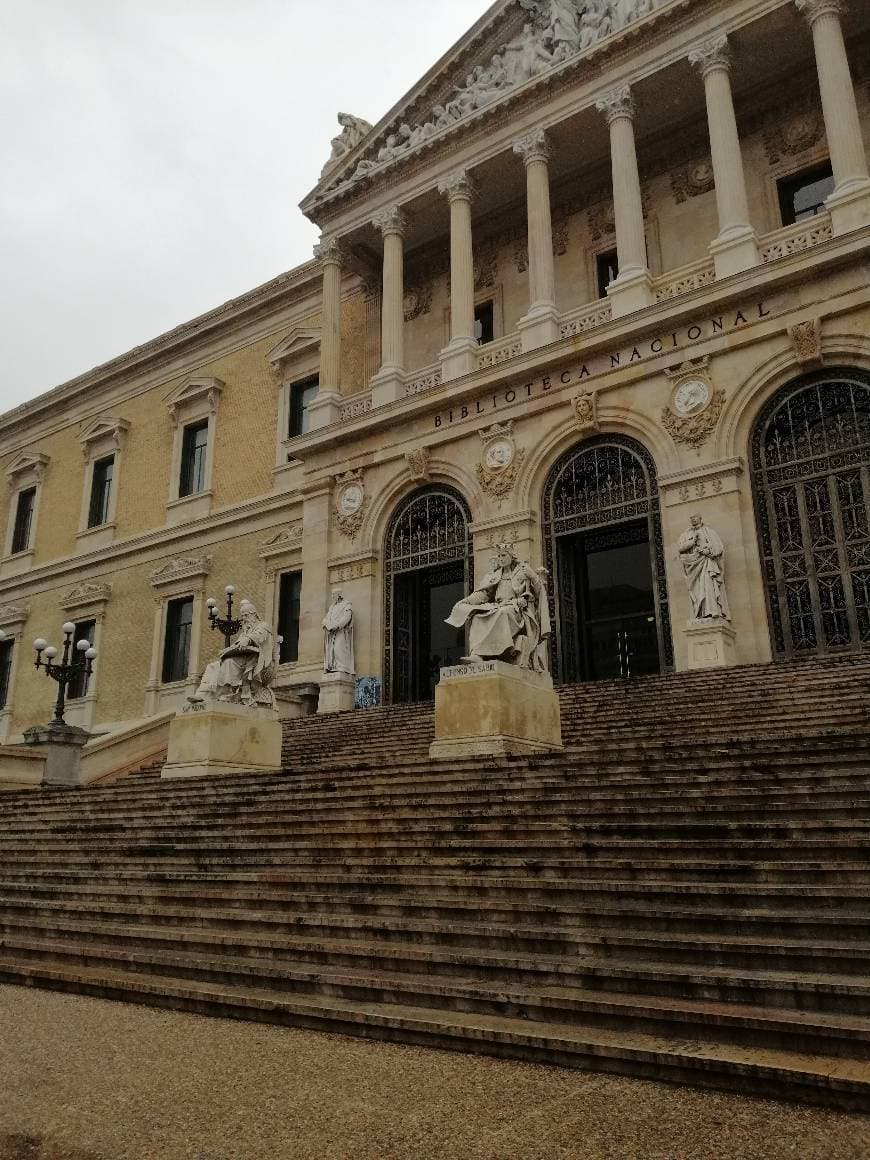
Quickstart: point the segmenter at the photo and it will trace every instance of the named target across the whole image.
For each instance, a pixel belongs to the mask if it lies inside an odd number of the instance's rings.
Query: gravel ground
[[[184,1014],[18,987],[0,986],[0,1160],[391,1160],[824,1160],[866,1160],[870,1155],[870,1118],[729,1094],[703,1092],[656,1083]]]

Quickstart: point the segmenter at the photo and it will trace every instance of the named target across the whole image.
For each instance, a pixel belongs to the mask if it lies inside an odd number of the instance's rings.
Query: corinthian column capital
[[[379,211],[373,218],[371,223],[374,228],[380,231],[383,236],[396,235],[404,237],[410,225],[409,219],[398,206],[392,206]]]
[[[344,263],[345,254],[337,238],[333,236],[326,236],[324,235],[314,247],[314,258],[325,264],[329,263],[340,266]]]
[[[730,70],[730,52],[727,37],[724,33],[720,33],[704,42],[691,51],[688,56],[689,64],[698,69],[702,76],[706,76],[708,72],[718,69]]]
[[[846,0],[795,0],[797,10],[803,14],[811,26],[819,17],[827,15],[833,15],[840,17],[844,15],[847,7]]]
[[[438,187],[439,193],[447,196],[449,201],[462,200],[471,201],[476,193],[475,183],[466,170],[460,169],[447,176],[439,182]]]
[[[551,151],[545,130],[540,128],[534,130],[513,142],[513,152],[522,157],[526,165],[536,161],[546,162],[550,159]]]
[[[624,84],[605,93],[596,101],[595,106],[598,111],[606,115],[608,123],[620,118],[633,119],[636,111],[636,106],[631,91],[630,85]]]

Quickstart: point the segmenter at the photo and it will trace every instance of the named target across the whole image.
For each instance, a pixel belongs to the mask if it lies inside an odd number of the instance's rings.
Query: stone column
[[[613,197],[619,271],[618,276],[607,289],[614,317],[624,315],[653,303],[655,299],[647,260],[642,201],[633,125],[635,106],[630,87],[626,84],[609,92],[596,102],[596,108],[606,115],[610,130]]]
[[[343,254],[336,238],[321,237],[321,241],[314,249],[314,256],[322,263],[323,273],[319,389],[316,396],[309,408],[310,429],[317,429],[338,421],[341,401],[340,385],[341,369],[341,273]]]
[[[559,340],[559,318],[556,306],[548,164],[550,151],[544,130],[538,129],[514,142],[513,151],[523,158],[526,167],[527,191],[529,296],[529,309],[518,324],[524,350],[530,350]]]
[[[383,235],[383,271],[381,325],[381,367],[372,380],[372,403],[375,407],[404,397],[404,317],[403,242],[409,223],[407,218],[396,205],[380,211],[371,223]]]
[[[474,271],[471,214],[471,203],[474,193],[474,184],[465,170],[459,170],[439,184],[439,192],[448,197],[450,206],[450,302],[451,334],[449,343],[440,353],[443,381],[454,379],[474,371],[476,364],[477,344],[474,334]]]
[[[729,50],[726,35],[719,34],[689,53],[689,62],[699,70],[704,81],[709,133],[719,222],[719,234],[710,247],[717,277],[725,277],[758,264],[760,260],[756,235],[751,225],[741,149],[738,135],[731,88]]]
[[[836,188],[826,202],[830,211],[835,235],[869,224],[870,220],[870,178],[840,18],[846,8],[846,0],[796,0],[797,8],[806,16],[812,31],[823,115]]]

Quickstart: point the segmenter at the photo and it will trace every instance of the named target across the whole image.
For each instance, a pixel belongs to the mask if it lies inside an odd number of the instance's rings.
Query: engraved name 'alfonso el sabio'
[[[551,630],[545,581],[546,569],[532,569],[527,562],[520,562],[509,545],[503,542],[497,546],[497,555],[479,587],[455,605],[446,623],[457,628],[466,627],[468,636],[468,656],[462,658],[463,662],[470,663],[496,659],[537,672],[548,672],[547,646]]]

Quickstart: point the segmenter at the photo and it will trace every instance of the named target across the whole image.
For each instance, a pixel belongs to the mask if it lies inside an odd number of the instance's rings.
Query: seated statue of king
[[[228,646],[221,651],[219,659],[211,662],[206,668],[196,694],[188,700],[195,703],[212,700],[255,708],[273,708],[275,703],[271,686],[276,672],[274,636],[269,626],[259,618],[255,607],[249,600],[242,600],[239,607],[239,630]]]
[[[491,569],[484,577],[479,587],[455,605],[446,623],[455,627],[467,627],[469,655],[461,659],[467,663],[496,659],[537,672],[548,671],[547,644],[551,629],[545,581],[546,569],[533,570],[527,562],[520,562],[508,544],[499,544]]]

